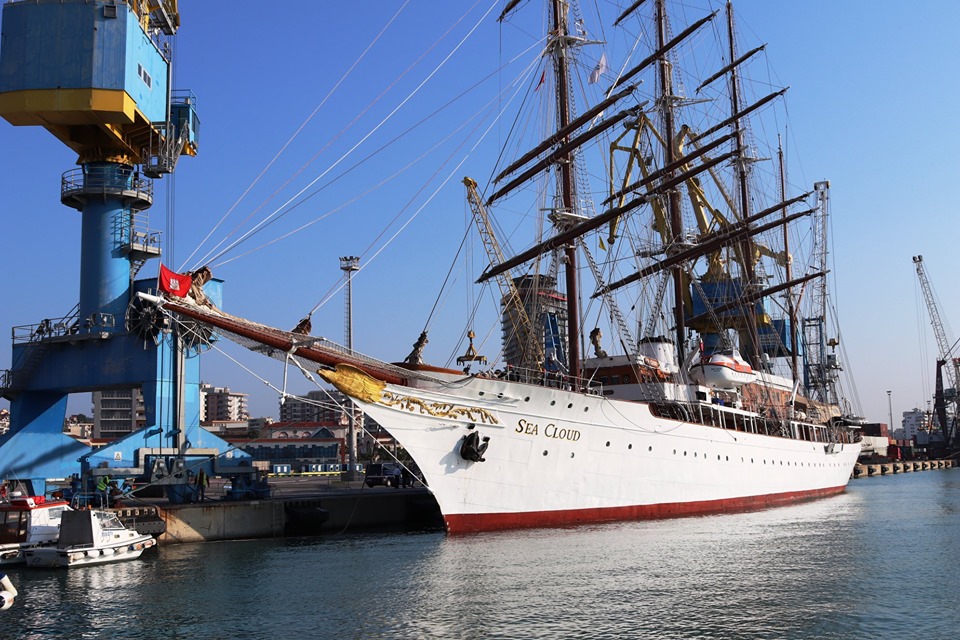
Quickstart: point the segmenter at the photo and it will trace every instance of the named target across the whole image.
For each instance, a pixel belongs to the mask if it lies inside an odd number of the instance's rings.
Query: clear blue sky
[[[891,390],[896,424],[902,411],[925,404],[931,392],[935,349],[910,256],[922,253],[947,325],[960,315],[960,303],[953,294],[957,238],[952,189],[960,177],[956,126],[959,4],[923,3],[747,0],[735,4],[745,48],[766,42],[769,71],[788,91],[792,183],[809,187],[815,180],[831,180],[834,280],[846,351],[867,419],[888,421],[887,390]],[[485,77],[517,49],[518,26],[500,29],[495,20],[503,3],[413,0],[337,89],[338,81],[402,6],[402,2],[332,3],[303,0],[286,2],[182,3],[174,86],[196,92],[202,124],[200,156],[182,159],[174,177],[159,182],[150,227],[167,232],[166,263],[190,267],[237,226],[247,230],[304,188],[310,194]],[[387,360],[401,360],[424,327],[468,221],[460,177],[469,174],[485,185],[494,158],[492,148],[506,125],[495,128],[474,153],[468,153],[489,121],[470,120],[502,87],[496,74],[486,82],[223,257],[213,260],[215,276],[225,279],[225,309],[270,324],[288,328],[339,286],[339,256],[359,255],[364,267],[354,280],[354,342],[356,349]],[[80,215],[59,203],[59,176],[74,165],[75,155],[41,129],[12,127],[2,120],[0,130],[0,206],[3,228],[0,328],[26,324],[68,313],[78,297]],[[277,416],[277,397],[260,382],[220,354],[203,360],[203,380],[251,394],[251,414]],[[426,359],[441,364],[465,347],[458,339],[466,318],[464,282],[457,294],[439,302]],[[313,315],[314,334],[343,340],[343,294],[337,293]],[[226,346],[228,354],[280,385],[281,364]],[[360,142],[448,56],[452,57],[380,130]],[[245,191],[320,104],[316,114],[245,197]],[[288,238],[247,255],[242,254],[324,215],[322,220]],[[0,342],[0,368],[10,367],[10,339]],[[522,2],[535,33],[540,9]],[[586,27],[595,35],[592,5],[583,3]],[[211,241],[186,265],[188,258],[212,230]],[[77,412],[90,410],[85,398],[71,405]],[[170,207],[176,220],[171,231],[164,220]],[[693,9],[675,31],[702,13]],[[337,165],[338,159],[359,142],[358,150]],[[291,390],[305,393],[311,387],[298,381]],[[461,283],[480,274],[458,273]],[[213,227],[240,200],[223,225]],[[519,62],[503,75],[518,75]]]

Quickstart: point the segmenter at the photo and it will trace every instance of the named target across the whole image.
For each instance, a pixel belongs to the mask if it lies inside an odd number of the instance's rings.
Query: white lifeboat
[[[754,381],[757,375],[752,368],[740,355],[737,350],[725,350],[710,355],[704,359],[703,353],[690,367],[690,376],[698,384],[715,388],[726,389],[733,389]]]

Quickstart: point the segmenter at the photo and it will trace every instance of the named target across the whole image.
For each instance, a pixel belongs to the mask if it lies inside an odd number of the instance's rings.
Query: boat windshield
[[[101,529],[125,529],[115,514],[104,512],[97,512],[97,516],[100,522]]]

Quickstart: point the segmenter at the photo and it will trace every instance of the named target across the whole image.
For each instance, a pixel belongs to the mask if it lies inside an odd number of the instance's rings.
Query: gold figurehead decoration
[[[318,373],[323,379],[332,384],[340,391],[346,395],[365,402],[374,403],[380,401],[382,391],[386,387],[386,383],[375,378],[356,367],[346,364],[337,364],[334,370],[319,369]]]

